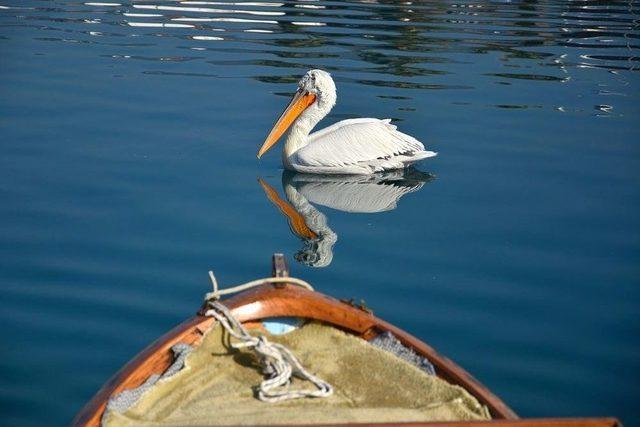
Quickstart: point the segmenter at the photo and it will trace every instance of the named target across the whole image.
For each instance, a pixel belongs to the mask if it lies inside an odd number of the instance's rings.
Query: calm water
[[[640,399],[640,1],[590,1],[397,2],[385,1],[125,1],[86,2],[0,0],[0,333],[0,404],[3,425],[64,425],[110,375],[158,335],[195,312],[209,286],[206,273],[212,267],[227,286],[268,274],[270,253],[282,250],[291,261],[292,271],[333,296],[363,298],[380,315],[423,338],[467,368],[523,416],[618,415],[628,425],[640,425]],[[338,105],[325,123],[356,116],[389,117],[440,154],[409,173],[358,181],[282,175],[278,149],[257,162],[255,153],[303,72],[316,66],[332,72],[338,85]],[[287,206],[307,222],[306,228],[289,227],[281,206]]]

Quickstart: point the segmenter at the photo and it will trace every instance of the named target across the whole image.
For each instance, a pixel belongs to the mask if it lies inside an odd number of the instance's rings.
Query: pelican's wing
[[[313,180],[298,180],[296,185],[301,194],[312,203],[347,212],[358,213],[370,213],[381,212],[395,209],[400,198],[406,194],[419,190],[423,186],[424,182],[403,183],[402,181],[394,181],[374,176],[373,179],[366,180],[362,179],[350,179],[339,177],[333,179]]]
[[[343,168],[347,166],[366,166],[374,170],[384,170],[394,163],[404,163],[409,164],[423,158],[434,156],[433,152],[425,151],[423,144],[414,138],[398,131],[396,126],[390,123],[390,119],[382,120],[370,118],[362,118],[341,121],[327,128],[314,133],[309,136],[309,144],[296,152],[298,165],[305,167]]]

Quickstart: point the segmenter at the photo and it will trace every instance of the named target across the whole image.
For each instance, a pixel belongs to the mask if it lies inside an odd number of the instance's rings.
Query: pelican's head
[[[298,89],[316,95],[318,102],[324,102],[328,101],[335,95],[336,89],[335,84],[331,76],[328,72],[318,69],[308,71],[298,82]]]
[[[323,70],[315,69],[307,72],[298,83],[298,88],[293,98],[285,110],[278,119],[256,156],[259,158],[272,147],[302,113],[313,105],[325,114],[335,105],[336,97],[336,88],[333,80],[330,74]]]

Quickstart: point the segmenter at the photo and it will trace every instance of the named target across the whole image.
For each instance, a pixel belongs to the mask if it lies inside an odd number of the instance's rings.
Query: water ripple
[[[524,68],[527,72],[513,72],[506,70],[478,70],[480,75],[496,78],[498,82],[523,80],[565,83],[577,70],[591,68],[634,72],[639,67],[638,16],[635,2],[592,3],[578,0],[562,3],[521,4],[508,2],[472,3],[416,3],[409,1],[398,4],[381,1],[316,1],[248,2],[157,0],[143,0],[131,2],[58,2],[53,5],[36,0],[26,7],[5,4],[0,22],[1,27],[37,25],[44,32],[64,30],[65,37],[50,37],[49,40],[120,46],[124,49],[113,56],[133,58],[141,57],[130,51],[140,44],[115,42],[118,37],[136,37],[145,41],[145,47],[155,38],[176,38],[190,41],[194,45],[173,47],[219,53],[202,42],[235,43],[225,47],[224,57],[235,52],[254,55],[247,59],[200,59],[216,67],[256,66],[258,70],[285,69],[296,75],[304,68],[320,66],[343,74],[345,79],[358,84],[422,90],[467,88],[459,69],[443,66],[453,64],[464,65],[466,55],[497,55],[502,67]],[[374,74],[394,74],[399,80],[390,82],[374,79],[349,79],[349,74],[362,72]],[[268,56],[313,59],[305,64],[270,60]],[[175,55],[165,54],[154,57],[160,62]],[[96,27],[89,31],[82,29],[82,24]],[[559,68],[564,75],[557,75],[552,71]],[[265,81],[262,72],[254,78]],[[225,32],[225,37],[210,32]]]

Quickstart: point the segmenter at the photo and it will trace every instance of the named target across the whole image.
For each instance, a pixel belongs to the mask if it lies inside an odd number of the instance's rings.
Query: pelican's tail
[[[391,159],[382,159],[377,163],[371,165],[373,172],[382,172],[390,170],[406,168],[424,159],[436,156],[436,152],[429,151],[423,150],[396,156]]]
[[[421,160],[428,158],[437,156],[437,152],[430,151],[426,150],[422,151],[421,151],[414,153],[411,157],[411,162],[409,163],[405,163],[408,165]]]

